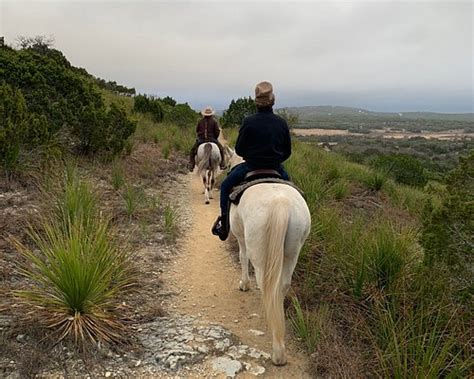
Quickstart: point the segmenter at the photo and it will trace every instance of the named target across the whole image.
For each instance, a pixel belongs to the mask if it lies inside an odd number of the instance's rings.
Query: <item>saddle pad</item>
[[[229,197],[230,201],[235,204],[238,204],[242,195],[243,195],[244,191],[254,185],[264,183],[276,183],[288,185],[294,188],[304,197],[304,193],[292,182],[277,178],[262,178],[258,179],[248,182],[244,182],[244,183],[234,187]]]

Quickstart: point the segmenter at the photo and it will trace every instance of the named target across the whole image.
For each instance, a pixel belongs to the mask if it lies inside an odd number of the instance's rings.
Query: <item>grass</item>
[[[37,227],[30,227],[29,235],[35,246],[31,248],[15,240],[14,244],[24,260],[20,268],[22,275],[29,279],[30,288],[15,293],[19,302],[29,310],[27,314],[37,322],[51,331],[51,337],[58,341],[71,337],[76,344],[101,341],[110,342],[123,342],[126,337],[125,328],[117,313],[121,296],[133,283],[133,276],[131,272],[130,254],[119,247],[110,223],[101,213],[98,207],[96,197],[86,182],[79,180],[76,169],[67,168],[63,181],[54,195],[52,210],[44,216]]]
[[[329,310],[327,306],[320,307],[316,313],[312,313],[307,309],[303,309],[297,297],[292,297],[292,309],[289,315],[289,320],[295,334],[303,343],[306,350],[310,353],[314,352],[318,343],[321,339],[323,335],[325,322],[327,321],[329,314]]]
[[[367,176],[363,179],[363,183],[371,190],[376,191],[381,191],[388,179],[386,175],[382,173],[376,172],[367,172]]]
[[[146,196],[143,188],[134,186],[129,184],[126,184],[121,194],[122,199],[124,200],[125,210],[128,216],[131,218],[145,205],[146,200]]]
[[[122,166],[118,160],[117,160],[113,162],[111,172],[111,183],[115,191],[119,190],[125,183],[124,172],[124,171]]]
[[[380,375],[384,377],[405,378],[422,378],[461,377],[468,373],[469,368],[473,364],[461,359],[456,339],[450,331],[450,324],[455,316],[456,312],[451,311],[451,318],[445,321],[443,311],[439,309],[427,309],[423,306],[409,308],[403,316],[395,315],[393,311],[384,304],[378,304],[376,308],[376,328],[373,333],[375,347],[380,365]]]
[[[451,296],[444,296],[450,287],[448,275],[426,275],[423,259],[423,251],[418,241],[423,205],[430,200],[435,206],[440,200],[430,192],[394,183],[384,174],[361,165],[349,162],[336,154],[326,152],[312,144],[295,141],[292,158],[285,164],[293,181],[303,190],[312,216],[312,230],[300,255],[295,274],[296,294],[289,315],[292,327],[309,352],[317,350],[318,357],[324,353],[325,344],[319,344],[324,324],[318,330],[319,304],[330,299],[332,308],[351,309],[349,313],[328,313],[324,315],[337,334],[347,336],[346,344],[362,346],[356,353],[367,365],[367,371],[351,373],[356,376],[408,378],[464,377],[474,365],[465,344],[464,332],[467,328],[465,318],[452,311],[456,308]],[[364,207],[364,197],[374,194],[360,195],[355,208],[349,208],[352,201],[344,201],[353,187],[358,188],[361,184],[377,194],[378,208]],[[326,348],[327,354],[331,355],[330,349]]]
[[[169,204],[167,204],[164,209],[163,218],[163,227],[165,236],[167,240],[174,240],[177,236],[179,231],[178,226],[179,215],[177,211],[174,207]]]

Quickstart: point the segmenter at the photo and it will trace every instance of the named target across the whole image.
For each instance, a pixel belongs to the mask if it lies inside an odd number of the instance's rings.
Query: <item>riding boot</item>
[[[223,148],[221,144],[218,144],[220,152],[221,158],[220,166],[219,164],[221,170],[225,170],[227,167],[225,160],[224,152]]]
[[[195,165],[195,153],[193,150],[190,155],[188,166],[189,171],[192,172],[193,172]]]
[[[224,241],[228,238],[230,226],[229,228],[229,218],[227,213],[223,213],[222,215],[218,217],[214,224],[212,228],[212,234],[217,236],[223,241]]]

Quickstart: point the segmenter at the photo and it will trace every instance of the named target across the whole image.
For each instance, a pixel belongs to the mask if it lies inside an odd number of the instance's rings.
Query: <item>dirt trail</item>
[[[242,343],[271,354],[271,342],[263,316],[260,294],[255,288],[255,279],[249,292],[241,292],[238,288],[240,277],[240,265],[235,263],[227,250],[226,243],[211,235],[210,230],[211,226],[218,214],[218,204],[219,192],[213,192],[214,199],[209,205],[205,205],[201,181],[195,174],[189,174],[188,178],[189,198],[189,209],[193,221],[184,238],[183,253],[176,257],[170,271],[170,279],[179,294],[174,300],[173,309],[178,313],[198,316],[205,323],[216,323],[221,325],[232,332]],[[289,340],[288,343],[288,364],[283,367],[275,367],[269,361],[265,364],[266,368],[265,377],[298,378],[310,377],[304,370],[306,359]],[[266,332],[263,336],[253,334],[251,330]],[[237,377],[248,377],[248,374],[241,374]]]

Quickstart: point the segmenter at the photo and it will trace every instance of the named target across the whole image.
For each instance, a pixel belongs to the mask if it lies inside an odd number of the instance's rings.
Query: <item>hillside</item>
[[[299,116],[299,122],[296,127],[346,129],[358,127],[364,129],[380,129],[389,127],[394,128],[410,130],[435,130],[439,131],[444,130],[463,129],[467,132],[474,132],[474,113],[452,114],[425,112],[402,112],[398,113],[382,112],[375,112],[364,109],[347,107],[333,106],[303,106],[301,107],[293,107],[283,108]]]
[[[285,305],[289,362],[284,368],[270,364],[271,339],[261,312],[260,293],[253,284],[249,292],[239,292],[240,267],[235,239],[223,243],[210,233],[211,222],[218,215],[217,194],[209,206],[203,203],[201,179],[185,170],[187,155],[194,141],[196,114],[188,105],[146,96],[124,97],[99,86],[93,78],[71,67],[60,51],[4,50],[0,50],[2,95],[0,141],[10,143],[2,152],[0,172],[0,376],[131,377],[141,376],[168,377],[252,376],[283,377],[467,377],[474,367],[470,347],[473,278],[474,154],[460,158],[454,170],[444,174],[440,182],[423,178],[423,168],[407,157],[381,161],[369,167],[320,148],[314,141],[293,141],[292,157],[285,163],[293,182],[302,190],[312,217],[311,232],[301,252]],[[237,128],[222,130],[229,144],[236,140]],[[343,120],[350,120],[352,109],[336,108]],[[125,129],[118,142],[110,137]],[[85,150],[81,136],[91,143]],[[43,136],[32,141],[29,135]],[[387,164],[397,171],[386,171]]]

